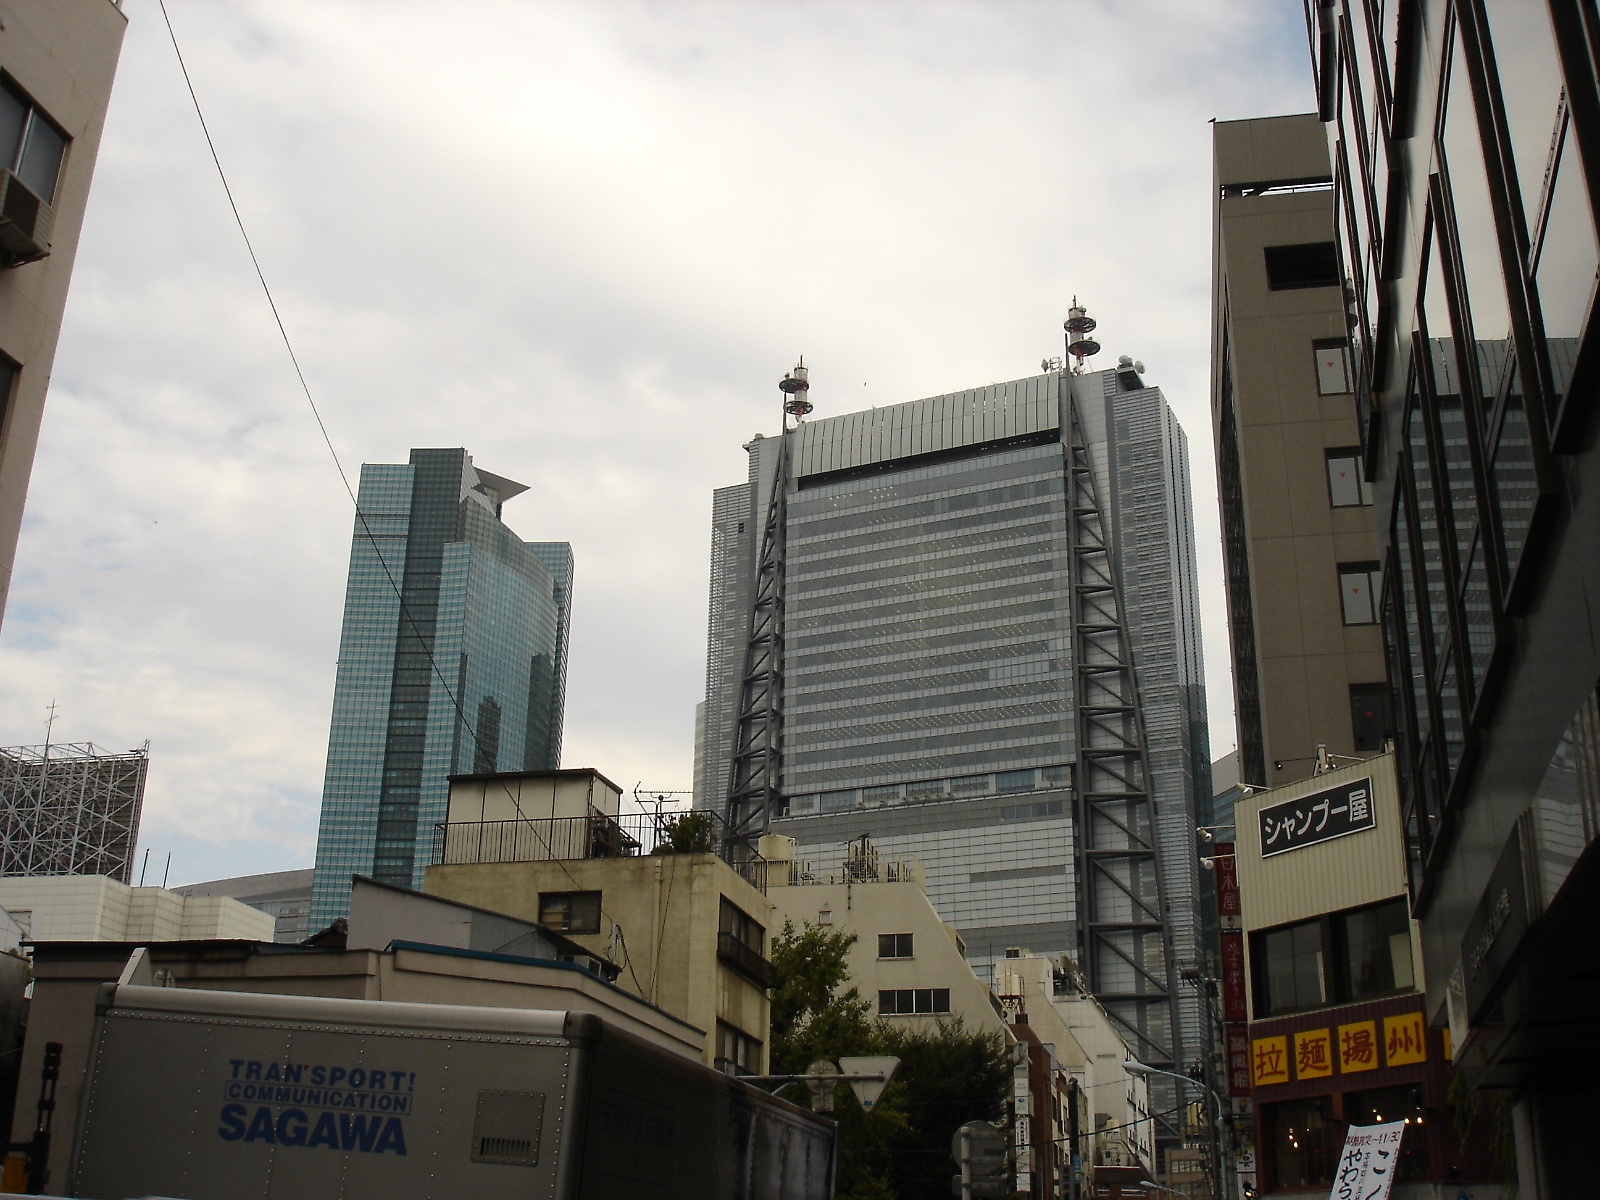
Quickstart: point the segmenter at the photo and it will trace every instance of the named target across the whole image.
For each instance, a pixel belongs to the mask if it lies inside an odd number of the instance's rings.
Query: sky
[[[1029,375],[1062,348],[1061,322],[1074,295],[1099,319],[1100,368],[1129,353],[1165,391],[1191,441],[1213,756],[1233,747],[1233,714],[1209,410],[1210,121],[1305,111],[1313,106],[1300,0],[1089,0],[493,3],[166,2],[227,177],[343,471],[354,485],[362,462],[405,462],[412,446],[465,446],[483,468],[530,485],[504,518],[526,540],[570,540],[576,559],[563,766],[596,768],[629,790],[690,788],[695,704],[703,697],[711,489],[744,480],[743,441],[778,429],[778,379],[804,353],[818,418]],[[0,744],[39,744],[54,701],[52,740],[152,748],[141,844],[173,883],[312,864],[354,508],[293,369],[227,203],[155,0],[125,0],[128,27],[68,301],[0,644]]]

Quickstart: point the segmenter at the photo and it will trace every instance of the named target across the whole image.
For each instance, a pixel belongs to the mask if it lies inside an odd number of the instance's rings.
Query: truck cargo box
[[[586,1200],[687,1197],[739,1200],[826,1200],[832,1195],[835,1135],[833,1123],[608,1026],[593,1014],[260,995],[107,984],[101,993],[68,1194],[102,1200],[152,1196],[207,1200],[261,1197],[301,1200],[440,1198]]]

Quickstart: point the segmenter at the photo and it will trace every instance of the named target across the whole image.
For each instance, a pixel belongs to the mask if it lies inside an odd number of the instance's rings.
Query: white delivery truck
[[[833,1196],[835,1128],[832,1122],[609,1026],[595,1014],[329,999],[107,984],[101,991],[67,1194],[104,1200],[154,1196],[199,1200],[418,1200],[461,1197],[476,1200],[645,1200],[683,1197],[698,1200],[828,1200]]]

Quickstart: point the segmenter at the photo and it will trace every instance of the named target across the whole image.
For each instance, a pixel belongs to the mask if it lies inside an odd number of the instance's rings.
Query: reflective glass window
[[[1556,405],[1566,394],[1579,342],[1592,306],[1600,258],[1590,197],[1573,136],[1563,136],[1547,213],[1539,238],[1534,272],[1552,372]]]
[[[1531,449],[1530,433],[1518,375],[1514,371],[1501,418],[1501,427],[1491,463],[1490,472],[1497,502],[1508,576],[1514,570],[1527,534],[1538,492]]]
[[[1441,723],[1448,769],[1452,775],[1459,764],[1464,743],[1463,699],[1455,653],[1452,649],[1446,660],[1439,691]]]
[[[1427,448],[1423,413],[1419,404],[1414,401],[1407,424],[1407,430],[1420,545],[1418,549],[1427,590],[1427,608],[1435,662],[1442,656],[1445,637],[1448,632],[1447,603],[1448,588],[1444,570],[1441,513]]]
[[[1466,64],[1458,33],[1454,38],[1442,137],[1456,232],[1465,278],[1463,282],[1474,335],[1484,339],[1507,338],[1511,323],[1499,250],[1500,244],[1490,202],[1488,183]],[[1491,398],[1498,393],[1503,378],[1485,376],[1481,381],[1484,394]]]
[[[1546,6],[1526,0],[1484,0],[1484,9],[1489,24],[1493,58],[1512,145],[1516,179],[1528,225],[1532,228],[1540,209],[1544,175],[1551,158],[1552,135],[1556,129],[1563,77]]]
[[[1326,1001],[1321,920],[1311,920],[1253,935],[1252,958],[1255,964],[1257,1017],[1319,1006]]]
[[[1474,693],[1481,682],[1493,650],[1494,631],[1485,550],[1481,531],[1475,530],[1471,539],[1463,545],[1461,566],[1462,574],[1462,610],[1465,623],[1464,635],[1466,639],[1467,663],[1470,667]]]
[[[1339,958],[1340,1000],[1353,1001],[1415,988],[1409,915],[1407,903],[1398,899],[1367,908],[1336,914],[1333,920],[1336,951]]]

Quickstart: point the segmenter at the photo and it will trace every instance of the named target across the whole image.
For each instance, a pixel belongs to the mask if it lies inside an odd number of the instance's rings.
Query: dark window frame
[[[602,892],[598,890],[573,890],[539,893],[539,922],[555,931],[570,935],[597,934],[601,932],[603,921]],[[565,902],[566,912],[565,922],[551,921],[546,915],[552,911],[549,904]],[[591,903],[592,898],[593,923],[586,919],[580,924],[577,908],[580,902],[587,911]]]
[[[1346,628],[1357,628],[1377,625],[1379,617],[1378,597],[1381,590],[1381,564],[1375,561],[1362,560],[1350,562],[1338,562],[1336,566],[1342,625]],[[1367,604],[1371,615],[1369,620],[1350,621],[1345,595],[1346,579],[1352,579],[1359,575],[1364,575],[1366,579]]]
[[[1268,291],[1306,290],[1340,286],[1337,246],[1330,240],[1323,242],[1293,243],[1263,247]]]
[[[21,172],[22,160],[26,156],[35,121],[41,121],[61,138],[62,144],[48,194],[39,194],[39,199],[53,209],[59,193],[62,179],[74,139],[32,96],[10,73],[0,72],[0,87],[7,91],[23,107],[23,118],[16,151],[9,162],[0,163],[33,191]]]
[[[915,958],[913,933],[879,933],[878,938],[878,959],[883,960],[898,960]]]

